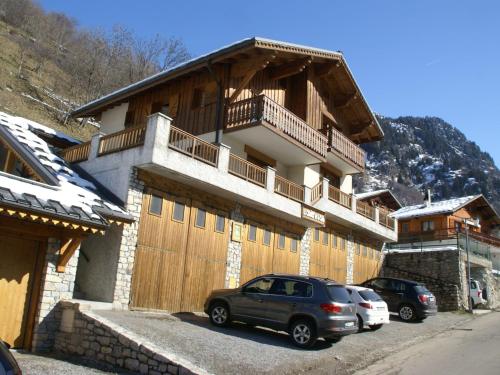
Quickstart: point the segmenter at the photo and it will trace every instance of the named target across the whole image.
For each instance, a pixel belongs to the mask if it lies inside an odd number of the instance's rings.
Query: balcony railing
[[[146,129],[146,125],[142,126],[137,126],[131,127],[121,131],[104,136],[100,139],[98,155],[103,155],[124,150],[130,148],[142,145],[144,144]]]
[[[228,170],[230,173],[260,186],[265,187],[266,185],[267,177],[266,179],[267,174],[265,169],[251,163],[233,154],[230,154]]]
[[[330,143],[331,150],[339,154],[343,157],[349,160],[364,170],[365,166],[365,151],[340,132],[337,130],[332,128],[331,130],[331,145]]]
[[[321,181],[312,188],[311,189],[311,204],[314,204],[322,197],[323,193],[323,182]]]
[[[357,213],[366,217],[372,220],[375,220],[375,211],[374,207],[369,205],[368,203],[361,201],[357,201],[356,205],[356,209]]]
[[[264,95],[260,95],[255,97],[236,102],[226,107],[226,112],[225,125],[227,129],[235,128],[264,121],[271,125],[325,158],[327,154],[327,138],[322,134],[310,126],[292,112],[288,110]]]
[[[329,188],[329,194],[328,198],[333,201],[347,208],[351,209],[352,207],[352,196],[343,192],[339,189],[335,187],[330,185]]]
[[[86,143],[79,144],[65,149],[61,151],[61,157],[70,163],[79,162],[88,160],[90,149],[90,142],[84,142]]]
[[[219,148],[192,135],[182,130],[172,126],[170,130],[169,147],[187,155],[193,158],[215,166],[217,164]]]
[[[395,219],[389,216],[390,212],[387,210],[380,208],[379,209],[379,222],[381,225],[393,230],[395,229]]]
[[[275,192],[279,194],[283,195],[289,198],[302,202],[304,202],[304,187],[300,185],[294,183],[280,176],[276,175],[275,180]]]

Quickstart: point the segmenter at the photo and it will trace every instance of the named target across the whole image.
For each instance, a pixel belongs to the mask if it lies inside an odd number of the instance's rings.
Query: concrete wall
[[[100,131],[105,134],[110,134],[124,129],[124,126],[126,115],[128,108],[128,102],[120,105],[121,106],[114,107],[103,112],[101,116],[101,126]]]

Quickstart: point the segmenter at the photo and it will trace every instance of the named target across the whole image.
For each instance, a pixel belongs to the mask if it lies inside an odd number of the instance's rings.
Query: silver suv
[[[239,288],[215,290],[210,294],[205,303],[204,310],[209,315],[211,323],[217,326],[226,326],[232,321],[238,321],[253,325],[263,326],[273,329],[288,332],[293,343],[299,347],[306,348],[312,347],[320,336],[329,342],[338,342],[342,336],[357,332],[357,323],[356,310],[349,294],[344,286],[328,279],[282,274],[270,274],[255,278]]]

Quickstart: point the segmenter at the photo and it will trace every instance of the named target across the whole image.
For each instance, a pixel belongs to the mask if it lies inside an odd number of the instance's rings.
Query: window
[[[243,289],[245,293],[262,293],[267,294],[273,285],[274,279],[264,278],[262,278],[250,283],[250,284],[246,285]]]
[[[370,259],[373,259],[374,257],[374,252],[375,250],[370,248],[369,251],[369,255]]]
[[[341,250],[344,251],[345,251],[346,242],[344,237],[341,237],[341,241],[340,239],[341,245]]]
[[[367,257],[367,246],[363,244],[362,249],[362,255],[365,257]]]
[[[360,242],[356,243],[355,247],[355,251],[356,255],[360,255],[360,243],[358,243]]]
[[[311,284],[304,282],[292,280],[282,279],[275,279],[273,284],[269,291],[269,294],[278,295],[309,298],[313,296],[313,287]]]
[[[435,228],[434,221],[430,220],[428,221],[423,221],[422,224],[422,231],[426,232],[427,231],[434,231]]]
[[[337,248],[338,246],[338,237],[334,234],[332,234],[332,246],[333,248]]]
[[[216,84],[213,82],[204,86],[195,88],[193,92],[192,105],[192,109],[202,108],[208,105],[216,102],[217,90]]]
[[[293,252],[297,252],[298,248],[298,239],[296,237],[292,237],[291,239],[290,250]]]
[[[409,233],[409,223],[402,223],[402,229],[401,227],[402,233]]]
[[[314,233],[314,241],[318,242],[319,240],[320,235],[319,228],[315,228]]]
[[[181,222],[185,221],[184,220],[185,205],[182,203],[175,201],[174,203],[174,207],[172,215],[173,220]]]
[[[461,232],[462,223],[458,221],[455,221],[454,223],[454,227],[456,232]]]
[[[225,217],[222,215],[217,214],[216,216],[215,231],[222,233],[224,233],[225,229]]]
[[[133,126],[135,121],[135,111],[127,111],[126,113],[124,127],[125,125],[125,128]]]
[[[351,297],[348,292],[346,288],[341,285],[332,284],[328,284],[327,287],[328,293],[333,301],[341,303],[351,303]]]
[[[263,232],[263,244],[266,246],[270,246],[271,242],[271,231],[268,229],[264,229]]]
[[[152,194],[151,197],[149,207],[149,213],[152,214],[156,215],[161,216],[162,210],[162,204],[163,200],[162,197]]]
[[[247,237],[249,241],[253,241],[254,242],[256,241],[257,233],[257,227],[254,225],[249,225],[248,228],[248,233]]]
[[[389,289],[390,280],[384,279],[376,279],[371,282],[371,286],[377,289]]]
[[[154,102],[152,105],[151,110],[151,114],[160,113],[161,113],[168,116],[169,114],[169,107],[168,103],[165,104],[161,102]]]
[[[202,228],[205,228],[206,220],[206,210],[199,208],[197,210],[195,226]]]
[[[361,290],[363,291],[359,291],[359,295],[363,298],[364,301],[383,301],[383,300],[378,294],[371,290]]]
[[[280,249],[284,249],[285,247],[285,240],[286,238],[284,234],[279,234],[278,241],[278,248]]]
[[[327,231],[323,231],[323,237],[322,241],[323,245],[328,245],[329,241],[329,233]]]

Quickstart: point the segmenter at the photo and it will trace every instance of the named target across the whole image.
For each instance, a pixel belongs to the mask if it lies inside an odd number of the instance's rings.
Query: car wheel
[[[382,324],[376,324],[372,325],[369,325],[370,329],[374,331],[378,330],[379,329],[384,325]]]
[[[317,336],[316,329],[313,323],[307,320],[298,320],[293,322],[290,328],[290,336],[293,343],[297,346],[301,348],[309,348],[313,346],[317,340]]]
[[[216,326],[222,327],[228,325],[230,321],[230,317],[229,310],[227,304],[220,302],[215,302],[211,307],[209,312],[210,322]]]
[[[364,323],[362,317],[359,315],[357,315],[358,321],[358,333],[363,332],[364,327]]]
[[[416,313],[414,308],[410,305],[401,305],[398,312],[399,313],[399,317],[404,321],[413,321],[416,317]]]

